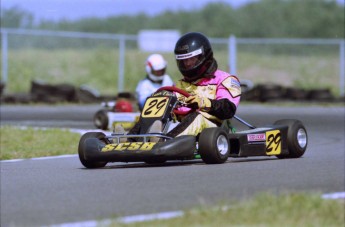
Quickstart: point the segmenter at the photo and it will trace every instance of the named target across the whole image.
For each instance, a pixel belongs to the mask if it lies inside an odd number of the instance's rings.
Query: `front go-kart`
[[[160,89],[153,95],[147,99],[140,115],[140,130],[138,134],[120,134],[112,133],[109,137],[101,132],[88,132],[81,137],[78,150],[81,163],[88,168],[96,168],[105,166],[109,162],[132,162],[143,161],[149,163],[161,163],[167,160],[176,160],[193,159],[195,154],[196,146],[196,140],[195,136],[187,135],[173,138],[166,135],[173,120],[174,115],[174,111],[179,103],[176,96],[173,92],[178,92],[183,95],[188,96],[190,95],[184,91],[174,87],[167,87]],[[149,133],[150,128],[156,120],[162,121],[162,133]],[[159,142],[152,142],[153,138],[159,138]],[[120,142],[125,139],[127,142]]]
[[[176,111],[177,107],[182,104],[177,98],[174,92],[180,93],[182,95],[188,97],[188,93],[175,87],[163,87],[146,100],[145,104],[140,116],[140,130],[139,134],[118,134],[112,133],[109,137],[101,132],[89,132],[83,135],[80,140],[78,150],[80,160],[83,165],[88,168],[100,168],[105,166],[109,162],[145,162],[150,164],[157,163],[163,163],[168,160],[191,160],[200,157],[206,164],[218,164],[223,163],[230,157],[267,156],[275,156],[279,158],[297,158],[303,155],[307,146],[307,131],[301,122],[297,120],[280,120],[271,125],[264,127],[254,127],[237,116],[233,117],[250,128],[250,129],[234,133],[229,120],[224,121],[221,127],[207,128],[202,131],[198,136],[188,135],[180,136],[174,138],[167,136],[170,124],[174,118],[174,114],[183,114]],[[152,125],[157,119],[162,122],[162,133],[149,133]]]

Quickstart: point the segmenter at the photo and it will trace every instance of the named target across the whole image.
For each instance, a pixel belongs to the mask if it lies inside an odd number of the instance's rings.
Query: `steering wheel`
[[[157,92],[159,91],[166,90],[164,91],[176,92],[183,95],[184,96],[188,98],[191,94],[190,94],[186,91],[176,87],[172,86],[162,86],[164,87],[160,87],[157,91]]]
[[[160,88],[156,91],[158,92],[159,91],[166,90],[164,91],[176,92],[186,97],[187,98],[192,95],[190,94],[186,91],[176,87],[172,86],[165,86]],[[174,108],[173,112],[178,115],[185,115],[194,111],[195,111],[195,110],[183,111],[175,109]]]

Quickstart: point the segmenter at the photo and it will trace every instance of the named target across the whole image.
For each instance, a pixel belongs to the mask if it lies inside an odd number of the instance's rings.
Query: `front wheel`
[[[199,149],[199,153],[203,161],[208,164],[219,164],[223,163],[228,159],[230,150],[230,144],[227,133],[224,129],[220,128],[205,128],[201,133],[199,137],[198,143]]]
[[[308,141],[307,131],[305,127],[302,123],[301,121],[292,119],[282,119],[284,120],[279,120],[274,123],[274,125],[284,125],[288,126],[287,138],[287,142],[289,154],[285,155],[279,155],[276,157],[281,158],[298,158],[302,156],[305,152],[307,147]]]
[[[105,144],[109,144],[110,142],[109,140],[105,138],[105,134],[101,132],[87,132],[80,138],[78,148],[78,153],[81,164],[87,168],[100,168],[104,167],[107,163],[108,162],[98,162],[87,160],[85,158],[85,140],[91,138],[96,138],[98,139]]]

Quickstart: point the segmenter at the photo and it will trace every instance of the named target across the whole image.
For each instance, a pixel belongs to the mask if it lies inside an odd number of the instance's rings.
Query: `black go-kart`
[[[272,156],[279,158],[299,158],[305,153],[307,146],[308,140],[306,128],[301,121],[293,119],[287,119],[279,120],[270,125],[262,127],[256,127],[252,125],[235,115],[234,118],[246,126],[247,130],[235,132],[229,120],[224,121],[220,127],[207,128],[202,131],[198,136],[188,135],[179,136],[174,138],[167,136],[170,124],[174,121],[178,106],[183,105],[176,97],[176,92],[184,96],[188,97],[190,94],[183,90],[170,86],[161,88],[146,100],[144,107],[140,115],[140,130],[139,134],[118,134],[114,133],[107,135],[102,132],[88,132],[83,135],[79,142],[78,152],[81,163],[87,168],[101,168],[110,162],[144,162],[150,164],[156,164],[163,163],[169,160],[192,160],[201,158],[204,163],[209,164],[220,164],[226,162],[229,157]],[[163,128],[162,133],[148,133],[152,125],[155,120],[161,120]],[[152,138],[156,138],[156,142],[151,142]]]

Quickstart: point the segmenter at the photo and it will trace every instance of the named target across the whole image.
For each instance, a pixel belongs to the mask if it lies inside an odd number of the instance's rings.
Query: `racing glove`
[[[193,96],[189,96],[185,101],[185,102],[187,105],[187,107],[194,109],[200,109],[202,111],[208,112],[211,108],[211,103],[210,99],[209,99],[205,97],[201,97],[197,95],[191,95]]]

